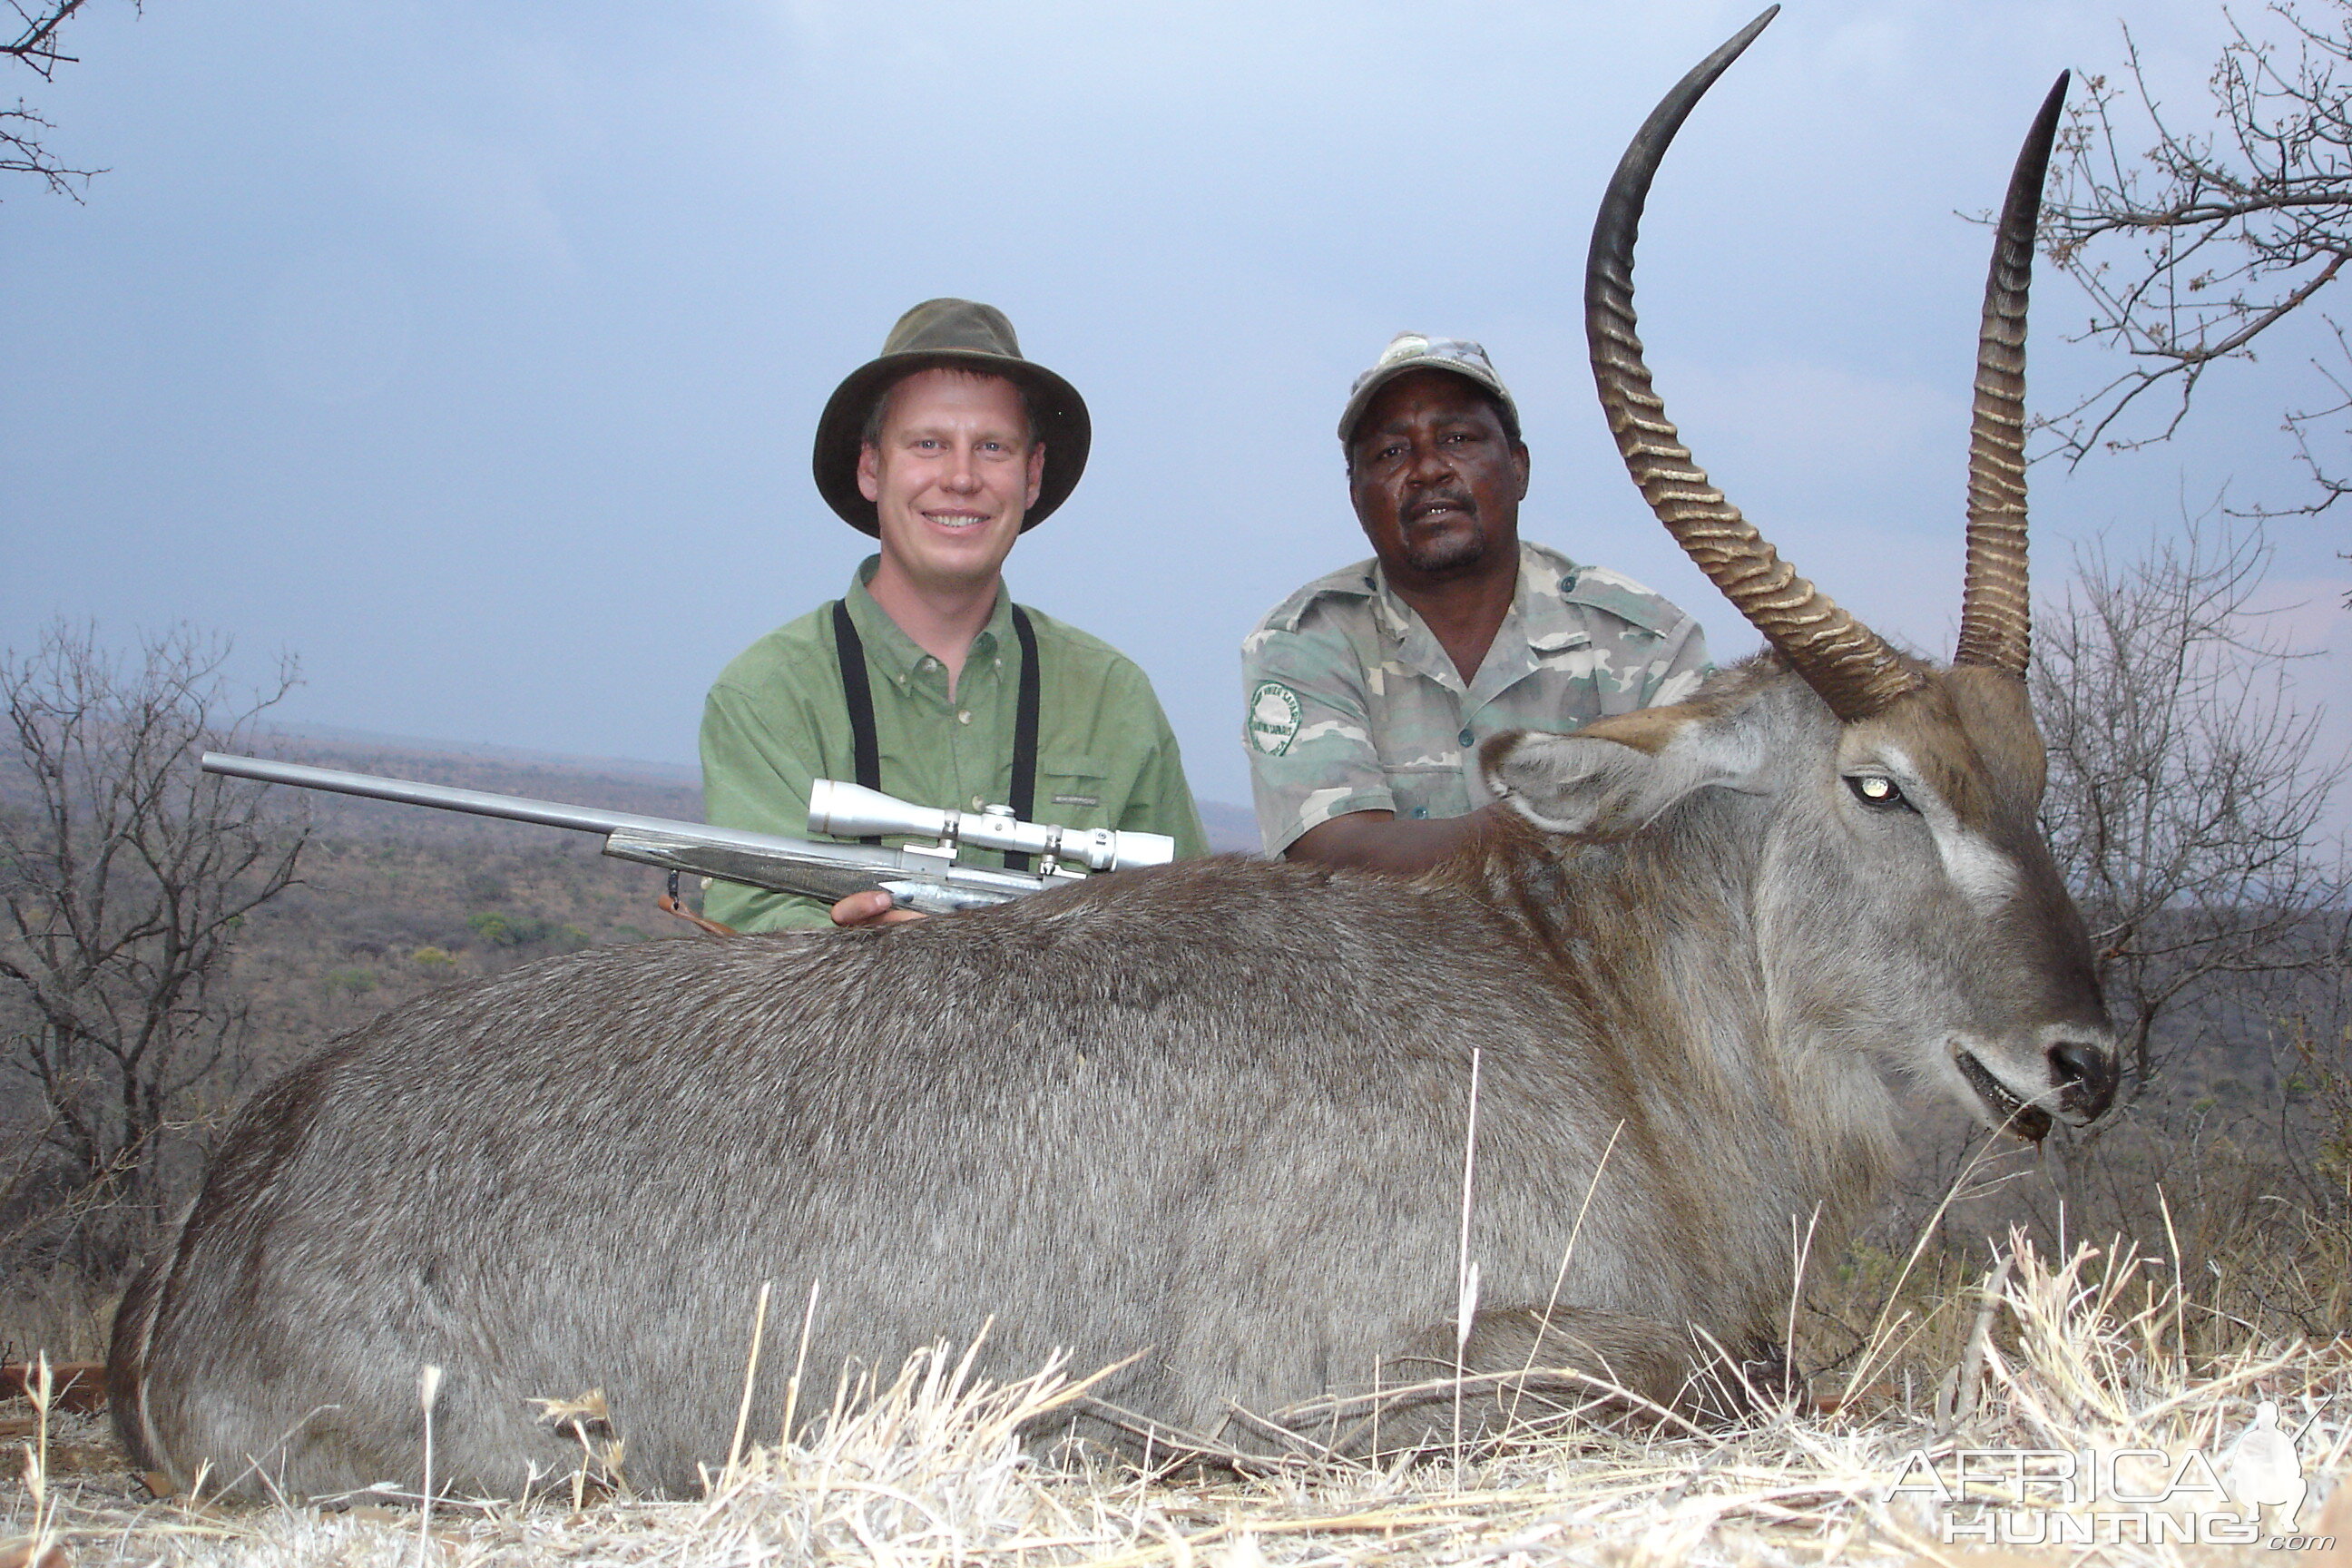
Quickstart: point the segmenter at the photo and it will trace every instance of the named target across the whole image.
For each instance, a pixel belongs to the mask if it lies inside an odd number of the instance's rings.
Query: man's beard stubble
[[[1442,500],[1459,509],[1455,519],[1447,526],[1433,531],[1420,531],[1408,522],[1400,529],[1404,562],[1415,572],[1433,578],[1449,575],[1484,563],[1489,542],[1474,500],[1466,495],[1443,493],[1422,500]]]

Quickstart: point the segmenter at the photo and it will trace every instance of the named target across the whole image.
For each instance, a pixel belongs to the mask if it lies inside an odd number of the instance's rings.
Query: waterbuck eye
[[[1909,804],[1894,780],[1885,774],[1875,773],[1859,773],[1845,776],[1844,781],[1853,796],[1866,805],[1881,809],[1909,808]]]

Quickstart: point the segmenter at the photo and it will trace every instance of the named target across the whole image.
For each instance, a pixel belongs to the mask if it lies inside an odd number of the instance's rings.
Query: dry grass
[[[2201,1452],[2218,1467],[2262,1397],[2278,1402],[2312,1486],[2303,1526],[2352,1536],[2352,1360],[2341,1342],[2316,1346],[2221,1331],[2188,1281],[2133,1253],[2086,1247],[2053,1260],[2020,1243],[1937,1314],[1965,1324],[1957,1358],[1917,1359],[1916,1313],[1895,1310],[1851,1371],[1854,1395],[1723,1433],[1637,1439],[1591,1428],[1385,1468],[1295,1464],[1244,1480],[1165,1470],[1153,1477],[1104,1460],[1040,1461],[1024,1437],[1056,1427],[1087,1388],[1060,1365],[996,1386],[944,1348],[917,1354],[887,1385],[841,1390],[796,1443],[746,1447],[690,1503],[557,1495],[525,1506],[436,1502],[428,1517],[412,1506],[233,1509],[145,1501],[90,1419],[32,1411],[22,1424],[22,1479],[0,1495],[0,1528],[32,1563],[55,1543],[73,1563],[321,1563],[451,1568],[590,1563],[751,1564],[853,1562],[919,1568],[969,1564],[1258,1568],[1270,1564],[1998,1562],[1942,1542],[1943,1521],[1966,1516],[1914,1489],[1889,1496],[1921,1450],[1948,1473],[1958,1449],[2149,1450],[2136,1477]],[[2273,1552],[2264,1539],[2238,1550],[2123,1540],[2063,1554],[2077,1563],[2341,1562],[2319,1551]],[[1969,1489],[1979,1501],[2016,1502],[1997,1478]]]

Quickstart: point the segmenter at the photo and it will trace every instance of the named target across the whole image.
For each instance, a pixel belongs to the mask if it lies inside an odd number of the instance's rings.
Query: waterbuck
[[[761,1283],[791,1310],[768,1342],[793,1344],[814,1284],[803,1384],[988,1331],[986,1364],[1025,1372],[1064,1349],[1081,1370],[1126,1363],[1095,1389],[1095,1430],[1177,1432],[1259,1451],[1276,1438],[1244,1412],[1358,1411],[1343,1396],[1463,1369],[1615,1389],[1619,1405],[1703,1409],[1694,1370],[1770,1363],[1794,1284],[1792,1226],[1832,1252],[1897,1154],[1896,1079],[1938,1083],[1986,1123],[2038,1139],[2053,1115],[2095,1116],[2113,1092],[2110,1042],[2084,931],[2035,826],[2044,761],[2029,709],[2021,407],[2026,288],[2042,173],[2065,82],[2046,103],[2012,180],[1988,291],[1978,384],[1963,631],[1948,670],[1901,655],[1793,574],[1696,468],[1650,389],[1630,306],[1633,237],[1650,179],[1680,120],[1769,16],[1694,69],[1651,117],[1616,172],[1592,239],[1586,304],[1601,401],[1634,478],[1662,519],[1772,646],[1683,705],[1488,743],[1482,764],[1516,811],[1450,866],[1414,879],[1227,858],[1137,873],[888,931],[646,943],[573,954],[423,998],[341,1039],[260,1093],[236,1120],[181,1232],[131,1290],[116,1324],[109,1376],[121,1432],[138,1463],[176,1480],[298,1496],[421,1479],[420,1369],[442,1369],[432,1409],[437,1485],[509,1495],[577,1462],[580,1436],[541,1422],[541,1404],[594,1391],[639,1489],[684,1492],[729,1449]],[[771,1351],[753,1403],[769,1431],[795,1354]],[[1346,1419],[1318,1426],[1317,1441],[1364,1445]],[[1475,1315],[1456,1325],[1470,1264],[1479,1281]]]

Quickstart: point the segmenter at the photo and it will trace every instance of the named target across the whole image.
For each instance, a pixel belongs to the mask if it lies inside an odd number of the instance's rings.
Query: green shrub
[[[467,926],[486,943],[497,947],[516,948],[543,944],[556,951],[569,951],[589,945],[593,940],[584,929],[574,923],[560,923],[544,918],[480,911],[467,917]]]

